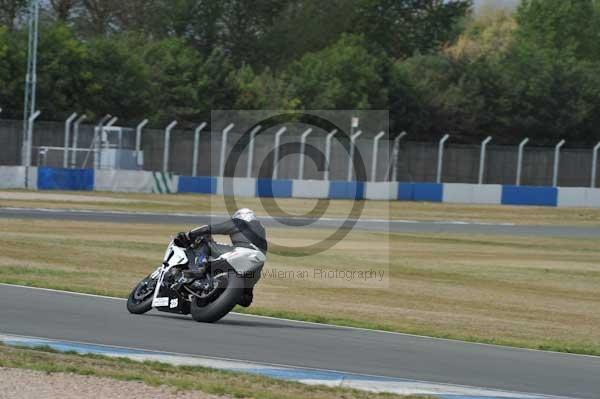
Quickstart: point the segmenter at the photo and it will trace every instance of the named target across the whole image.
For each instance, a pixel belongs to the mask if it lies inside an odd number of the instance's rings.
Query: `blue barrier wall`
[[[529,205],[552,206],[557,206],[558,192],[557,188],[548,187],[516,186],[502,186],[502,204],[513,205]]]
[[[398,194],[397,199],[407,201],[442,202],[443,196],[443,184],[431,183],[399,183],[398,188]]]
[[[443,196],[443,184],[431,183],[414,183],[414,201],[440,202],[442,202]]]
[[[389,187],[382,186],[378,189],[397,191],[396,199],[404,201],[446,202],[457,203],[499,203],[507,205],[570,206],[600,207],[600,189],[576,188],[561,188],[530,186],[513,186],[458,184],[414,183],[390,183]],[[302,189],[295,189],[294,181],[285,179],[274,180],[237,178],[234,182],[234,191],[240,191],[247,196],[274,197],[292,197],[295,192],[297,197],[306,197],[318,192],[317,198],[346,199],[365,199],[367,192],[367,183],[352,181],[320,181],[312,183],[308,181],[295,181]],[[97,175],[93,169],[69,169],[40,167],[32,169],[34,175],[28,179],[36,186],[35,179],[37,175],[37,188],[41,190],[113,190],[129,181],[139,179],[134,175],[137,171],[101,171]],[[207,176],[198,177],[180,176],[177,188],[173,187],[173,192],[190,193],[217,194],[221,190],[222,178]],[[132,188],[126,191],[138,191],[144,188],[129,184]],[[13,169],[6,173],[14,174]],[[150,173],[140,171],[141,175]],[[11,182],[20,186],[25,184]],[[374,184],[386,184],[381,181]],[[310,186],[315,183],[315,190]],[[22,173],[19,179],[24,180]]]
[[[349,181],[331,181],[329,188],[329,194],[328,198],[335,199],[364,199],[364,182]]]
[[[84,190],[91,191],[94,187],[94,169],[72,169],[52,168],[40,167],[38,170],[38,179],[37,183],[38,189],[47,190]]]
[[[414,199],[414,184],[412,183],[399,183],[398,186],[397,200],[408,201],[413,201]]]
[[[257,196],[262,197],[292,197],[292,180],[281,180],[261,179],[257,179]]]
[[[178,192],[189,193],[196,193],[215,194],[217,190],[217,177],[212,177],[204,176],[198,177],[180,176],[178,184]]]

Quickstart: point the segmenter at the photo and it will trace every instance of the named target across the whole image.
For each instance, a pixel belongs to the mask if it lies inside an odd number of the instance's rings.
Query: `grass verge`
[[[80,355],[73,353],[59,353],[49,348],[42,347],[33,349],[10,347],[0,343],[0,367],[30,369],[50,373],[71,373],[80,375],[104,377],[122,380],[139,381],[155,386],[166,385],[185,391],[193,390],[218,395],[225,395],[236,398],[277,399],[318,399],[345,398],[349,399],[380,398],[426,399],[426,396],[401,396],[389,394],[377,394],[351,389],[320,386],[311,386],[295,382],[285,381],[243,373],[237,373],[201,367],[183,366],[174,366],[158,362],[138,362],[125,358],[112,358],[96,355]]]

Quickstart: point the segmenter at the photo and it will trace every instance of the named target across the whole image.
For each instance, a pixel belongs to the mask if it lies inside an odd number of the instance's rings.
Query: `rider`
[[[211,250],[217,250],[221,255],[210,262],[213,268],[221,266],[225,268],[232,267],[239,272],[241,268],[251,265],[259,266],[255,275],[245,275],[246,284],[240,305],[246,307],[251,304],[253,297],[253,288],[260,276],[260,271],[266,259],[267,248],[266,233],[264,227],[257,219],[253,211],[247,208],[242,208],[235,212],[231,219],[221,223],[201,226],[186,232],[177,233],[176,243],[181,246],[187,247],[194,241],[203,236],[215,234],[229,235],[233,246],[221,244],[215,244]],[[193,276],[195,272],[189,272]]]

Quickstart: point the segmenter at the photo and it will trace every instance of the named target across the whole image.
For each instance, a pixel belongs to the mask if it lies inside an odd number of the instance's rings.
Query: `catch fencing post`
[[[107,114],[99,121],[99,122],[95,127],[94,131],[93,144],[96,145],[96,143],[100,134],[100,132],[104,125],[112,116],[113,115]]]
[[[308,135],[312,132],[312,128],[309,128],[301,135],[299,160],[299,164],[298,179],[301,180],[303,179],[304,171],[304,158],[306,139]]]
[[[143,165],[141,149],[141,140],[143,128],[147,125],[149,119],[145,119],[139,123],[136,127],[136,141],[135,145],[136,155],[136,161],[137,169],[142,171]]]
[[[439,185],[442,181],[443,163],[444,143],[448,140],[450,136],[449,134],[445,134],[440,141],[438,145],[438,155],[437,176],[436,181]]]
[[[277,180],[278,174],[278,165],[279,151],[280,139],[281,135],[288,129],[285,127],[283,127],[277,131],[275,135],[274,147],[273,170],[272,178]]]
[[[480,158],[479,172],[478,179],[478,183],[479,185],[483,184],[485,166],[486,150],[487,144],[492,140],[492,136],[489,136],[481,143]]]
[[[193,155],[192,175],[194,178],[197,174],[197,165],[198,161],[199,143],[200,131],[208,124],[205,122],[203,122],[195,129],[194,134]]]
[[[173,128],[177,125],[177,120],[173,120],[165,129],[164,143],[163,160],[163,172],[166,173],[168,172],[169,155],[170,145],[170,135]]]
[[[101,151],[102,144],[103,144],[104,128],[113,126],[116,122],[118,119],[118,117],[112,117],[105,125],[101,127],[100,132],[100,141],[96,144],[98,144],[98,147]],[[100,151],[96,154],[98,154],[98,168],[100,168],[102,164],[101,163],[102,152]],[[108,143],[106,142],[107,147],[105,148],[108,148]]]
[[[350,146],[349,159],[348,166],[347,181],[351,181],[352,179],[353,165],[354,154],[355,140],[362,134],[362,130],[359,130],[350,137]]]
[[[600,149],[600,141],[593,149],[592,163],[591,180],[591,188],[595,188],[596,186],[596,173],[598,156],[598,152]]]
[[[90,154],[92,150],[95,152],[97,151],[97,143],[99,135],[99,132],[104,124],[111,118],[111,114],[106,114],[99,122],[94,128],[94,133],[92,141],[90,145],[90,149],[87,153],[83,163],[82,164],[82,168],[85,168]],[[97,168],[99,164],[97,155],[94,158],[94,168]]]
[[[68,152],[70,137],[71,124],[78,114],[74,112],[66,119],[65,123],[64,132],[64,138],[63,161],[63,168],[67,168],[68,162]]]
[[[553,172],[553,187],[557,187],[558,183],[559,161],[560,163],[560,150],[565,143],[565,140],[561,140],[555,147],[554,161]]]
[[[73,125],[73,137],[71,149],[70,160],[70,167],[73,168],[76,166],[76,152],[78,145],[79,129],[81,122],[82,122],[88,117],[84,114],[79,116]]]
[[[219,167],[220,176],[224,177],[225,167],[225,160],[227,141],[229,131],[234,128],[234,124],[230,124],[223,130],[222,135],[222,140],[220,154],[220,169]]]
[[[382,131],[376,135],[374,139],[372,155],[371,176],[371,181],[376,181],[376,169],[378,157],[378,145],[380,140],[386,132]]]
[[[394,139],[393,158],[393,160],[392,181],[396,181],[397,179],[397,174],[399,155],[399,151],[400,141],[403,137],[407,135],[407,132],[403,131]]]
[[[30,116],[28,120],[27,133],[27,140],[25,144],[26,149],[25,158],[25,166],[27,167],[31,166],[31,153],[32,149],[33,131],[33,126],[34,122],[40,114],[42,112],[38,110]]]
[[[325,163],[324,180],[329,180],[330,171],[329,170],[330,163],[331,145],[331,141],[333,137],[337,132],[337,129],[335,129],[328,133],[326,137],[325,150]]]
[[[36,118],[40,115],[41,111],[38,110],[30,116],[28,120],[27,131],[27,140],[22,144],[26,148],[25,161],[25,188],[28,189],[29,187],[29,168],[31,164],[31,157],[33,134],[33,125]]]
[[[522,164],[524,147],[529,142],[529,138],[524,138],[519,145],[518,150],[517,168],[516,177],[516,184],[518,187],[521,183]]]
[[[253,163],[254,149],[254,142],[256,135],[261,128],[261,127],[262,126],[258,125],[250,132],[250,136],[248,145],[249,147],[247,163],[247,169],[246,176],[251,179]]]

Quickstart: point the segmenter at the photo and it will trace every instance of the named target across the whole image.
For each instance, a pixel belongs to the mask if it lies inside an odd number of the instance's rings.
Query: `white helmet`
[[[256,218],[255,214],[251,209],[247,208],[242,208],[238,210],[237,210],[232,217],[232,219],[238,219],[242,220],[246,222],[250,222],[257,219]]]

